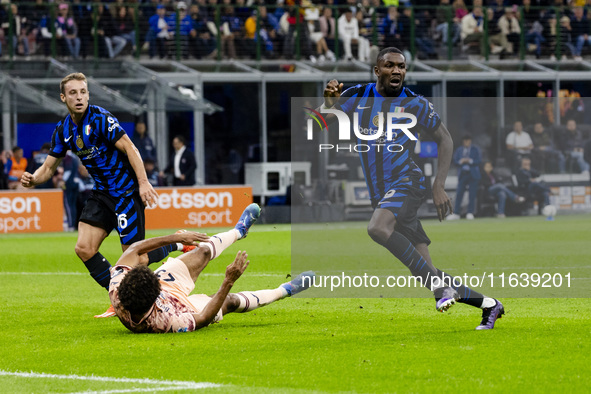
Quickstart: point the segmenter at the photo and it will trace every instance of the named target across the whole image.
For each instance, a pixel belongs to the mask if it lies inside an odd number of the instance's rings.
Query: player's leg
[[[123,252],[134,243],[145,239],[145,207],[139,195],[136,192],[133,196],[114,201],[114,214],[117,219],[116,228],[119,234],[122,250]],[[176,243],[163,246],[140,256],[140,263],[145,264],[150,264],[162,261],[173,251],[185,251],[186,247],[179,243]]]
[[[383,246],[409,269],[414,276],[420,277],[424,286],[430,288],[429,284],[432,276],[436,274],[434,267],[430,264],[428,264],[426,259],[419,253],[405,235],[395,230],[397,222],[395,214],[389,209],[378,208],[374,212],[368,226],[368,233],[375,242]]]
[[[315,274],[310,270],[299,275],[289,282],[283,284],[275,289],[252,291],[245,291],[234,294],[229,294],[224,302],[222,306],[222,315],[234,312],[240,313],[249,312],[256,309],[270,304],[274,302],[299,293],[307,289],[311,286]]]
[[[106,230],[81,221],[78,228],[78,237],[75,249],[77,256],[83,261],[91,276],[98,284],[108,290],[110,280],[110,271],[111,265],[104,256],[99,253],[99,248],[103,241],[109,235]]]
[[[75,247],[75,251],[78,256],[84,263],[94,280],[106,289],[108,289],[110,278],[110,271],[111,265],[104,256],[100,255],[99,248],[103,241],[116,225],[115,215],[113,215],[113,208],[112,201],[109,196],[97,191],[93,191],[87,200],[80,216],[78,240]]]
[[[186,264],[193,280],[195,281],[199,275],[209,262],[217,257],[228,247],[238,240],[246,237],[250,228],[256,221],[260,215],[260,207],[256,204],[250,204],[243,212],[234,229],[213,235],[208,242],[201,243],[198,247],[191,251],[182,255],[178,259]]]
[[[416,249],[427,261],[430,266],[434,268],[437,273],[438,278],[442,279],[446,285],[451,284],[451,287],[441,287],[434,289],[434,293],[436,300],[436,308],[441,311],[449,309],[456,301],[482,309],[482,323],[475,329],[479,330],[488,329],[492,329],[497,318],[500,318],[504,312],[504,307],[498,300],[486,296],[464,285],[455,286],[452,277],[446,273],[436,268],[432,264],[428,248],[428,244],[424,242],[416,243]],[[419,222],[418,234],[425,234]],[[437,286],[441,283],[435,283]]]

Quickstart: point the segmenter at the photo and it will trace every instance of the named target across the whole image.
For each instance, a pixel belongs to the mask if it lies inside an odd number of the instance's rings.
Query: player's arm
[[[331,108],[338,102],[342,92],[343,83],[339,83],[336,79],[334,79],[328,82],[324,90],[324,101],[323,106],[316,108],[316,111],[320,112],[324,108]],[[327,123],[331,123],[337,119],[334,114],[325,114],[324,117]]]
[[[115,143],[115,147],[122,152],[126,154],[138,180],[140,196],[143,202],[146,206],[151,207],[157,203],[158,195],[151,184],[149,183],[143,162],[140,153],[127,135],[125,134]]]
[[[199,242],[205,242],[209,240],[209,236],[207,234],[194,232],[183,232],[181,233],[152,238],[140,241],[133,244],[123,252],[116,265],[125,265],[131,267],[142,265],[147,265],[147,263],[141,263],[140,256],[151,251],[164,246],[175,243],[181,243],[184,245],[195,245]]]
[[[48,155],[46,159],[42,165],[32,174],[28,172],[24,172],[21,178],[21,184],[25,187],[29,188],[37,185],[42,184],[49,180],[54,174],[62,159],[54,157],[55,156]]]
[[[217,292],[207,304],[201,313],[192,315],[195,320],[195,330],[209,325],[213,321],[216,315],[221,308],[236,280],[242,275],[249,264],[248,257],[245,251],[239,251],[233,263],[227,266],[225,277],[221,286]]]
[[[440,221],[443,220],[448,213],[453,213],[451,201],[444,188],[447,175],[449,170],[453,152],[453,141],[447,129],[443,123],[441,123],[433,135],[433,138],[438,146],[438,167],[436,176],[433,185],[433,201],[437,209],[438,216]]]

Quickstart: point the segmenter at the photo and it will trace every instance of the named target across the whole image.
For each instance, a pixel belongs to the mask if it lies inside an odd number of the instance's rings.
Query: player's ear
[[[62,102],[65,102],[66,100],[66,98],[64,94],[62,93],[60,93],[60,98]]]
[[[378,78],[379,76],[379,68],[376,66],[378,65],[374,66],[374,73]]]

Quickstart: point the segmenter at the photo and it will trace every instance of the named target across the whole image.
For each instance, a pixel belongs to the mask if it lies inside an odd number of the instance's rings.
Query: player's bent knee
[[[98,251],[98,250],[87,246],[76,244],[75,248],[75,252],[78,257],[83,261],[87,261],[95,255]]]
[[[189,252],[190,253],[200,255],[200,257],[210,259],[211,257],[211,249],[207,246],[204,244],[199,244],[196,248]]]
[[[394,230],[383,227],[379,225],[374,224],[370,222],[367,229],[369,236],[376,242],[380,244],[385,244],[386,242],[392,234]]]

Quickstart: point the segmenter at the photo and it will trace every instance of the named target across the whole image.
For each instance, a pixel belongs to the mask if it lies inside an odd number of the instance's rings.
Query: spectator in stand
[[[140,155],[144,161],[149,159],[155,162],[157,161],[157,153],[155,145],[151,138],[148,135],[146,131],[146,123],[142,120],[138,120],[135,125],[135,129],[132,140],[133,143],[139,151]]]
[[[168,21],[166,17],[166,10],[165,5],[159,4],[156,10],[156,14],[149,19],[149,23],[150,27],[145,40],[149,43],[149,55],[151,59],[158,53],[161,59],[165,57],[167,53],[167,43],[171,40],[170,26],[168,25]]]
[[[497,23],[493,23],[494,16],[494,12],[492,8],[486,9],[488,21],[488,26],[489,42],[492,54],[500,54],[501,59],[505,54],[511,52],[511,46],[507,39],[507,36],[501,30]]]
[[[278,22],[273,14],[268,14],[266,6],[259,6],[245,22],[245,35],[247,40],[250,40],[254,43],[253,47],[255,47],[256,43],[260,38],[261,42],[261,47],[264,51],[264,57],[269,58],[275,57],[276,46],[277,42],[277,36]],[[260,30],[257,35],[257,18],[258,20]]]
[[[518,52],[521,33],[521,30],[519,22],[515,14],[515,12],[512,8],[508,7],[505,11],[504,15],[499,18],[498,22],[498,26],[500,29],[502,34],[506,36],[507,40],[510,44],[508,47],[508,53],[512,54]]]
[[[462,146],[457,148],[453,155],[453,162],[459,167],[458,174],[458,183],[456,193],[456,197],[454,213],[448,216],[446,220],[456,220],[460,218],[461,206],[466,187],[468,189],[469,194],[468,199],[468,205],[466,219],[470,220],[474,219],[474,213],[477,194],[481,176],[480,172],[481,154],[480,149],[476,146],[472,144],[472,138],[469,134],[463,137]]]
[[[471,13],[468,14],[461,19],[461,37],[463,41],[464,49],[465,49],[474,43],[479,43],[480,49],[480,53],[483,54],[485,44],[483,30],[484,25],[483,16],[483,12],[481,7],[474,7]]]
[[[560,55],[566,59],[566,49],[568,49],[571,55],[575,56],[576,49],[572,40],[572,29],[569,16],[562,14],[563,10],[559,7],[559,12],[561,12],[560,25],[560,35],[556,36],[558,32],[556,14],[553,9],[549,10],[547,14],[546,22],[548,26],[548,41],[555,43],[550,57],[551,60],[556,60],[555,51],[556,53],[556,45],[559,39],[560,41]]]
[[[544,28],[540,20],[540,9],[532,9],[531,4],[531,0],[522,0],[523,2],[522,12],[524,21],[523,21],[525,32],[526,30],[525,39],[527,44],[535,44],[535,52],[536,58],[540,58],[541,54],[542,44],[547,41],[544,37],[543,32]]]
[[[230,4],[229,0],[224,0],[225,7],[222,9],[222,13],[220,21],[221,25],[222,49],[224,55],[231,59],[235,59],[237,56],[237,48],[240,44],[242,30],[245,22],[237,15],[236,15],[234,7]]]
[[[29,24],[27,17],[19,14],[18,7],[15,3],[10,4],[10,14],[6,17],[12,17],[13,22],[12,51],[12,55],[16,54],[25,56],[29,56],[29,44],[28,40]],[[10,24],[10,20],[8,19],[1,24],[4,36],[9,40]],[[0,56],[2,51],[1,46],[0,47]]]
[[[104,5],[98,4],[96,9],[96,22],[93,21],[93,14],[89,14],[84,25],[88,27],[91,32],[91,36],[97,36],[99,53],[99,57],[105,57],[112,58],[114,57],[113,42],[113,38],[115,31],[114,22],[110,12],[105,11]],[[94,26],[95,22],[96,24],[96,31],[95,33]],[[90,45],[90,42],[86,43]]]
[[[550,133],[546,130],[541,122],[537,122],[534,126],[534,131],[531,135],[532,142],[534,147],[532,152],[532,156],[534,163],[537,163],[535,167],[544,169],[549,167],[553,168],[557,168],[560,173],[565,173],[565,158],[563,154],[560,150],[555,149]],[[548,162],[550,166],[547,165]]]
[[[215,40],[207,26],[207,18],[202,15],[202,10],[206,11],[206,7],[201,7],[194,3],[190,8],[190,16],[193,22],[193,26],[196,32],[196,37],[189,37],[189,50],[191,54],[197,58],[205,58],[203,57],[212,58],[217,55],[216,43]]]
[[[56,37],[64,36],[63,37],[70,55],[75,59],[79,58],[81,42],[78,36],[78,27],[72,16],[69,15],[69,4],[63,3],[58,6],[58,14],[56,18]]]
[[[561,150],[568,155],[569,155],[572,160],[576,161],[579,171],[585,174],[589,174],[590,164],[584,160],[584,140],[581,131],[577,129],[577,124],[575,120],[569,119],[566,125],[566,130],[560,138],[561,144]]]
[[[538,202],[538,213],[541,214],[543,207],[549,204],[550,189],[548,187],[545,183],[539,180],[540,174],[539,172],[531,168],[531,160],[526,157],[521,159],[521,166],[515,173],[519,187],[521,188],[523,192],[527,193],[528,198]]]
[[[127,45],[128,43],[131,44],[132,50],[135,51],[135,24],[133,18],[128,12],[126,7],[122,6],[116,8],[116,16],[114,20],[114,35],[112,39],[114,45],[113,52],[114,57],[118,56]]]
[[[591,36],[589,35],[591,27],[588,18],[584,15],[584,11],[583,7],[574,7],[573,12],[571,19],[572,37],[574,42],[576,43],[574,52],[575,60],[582,60],[582,51],[585,44],[591,44]]]
[[[493,172],[494,168],[491,162],[488,161],[484,163],[481,179],[481,183],[484,187],[488,195],[496,200],[498,205],[497,210],[497,217],[501,218],[505,218],[505,210],[507,198],[515,203],[521,203],[525,202],[525,198],[516,194],[500,181],[499,177]]]
[[[333,51],[335,47],[335,27],[336,23],[335,19],[332,15],[333,13],[332,8],[328,7],[324,7],[322,11],[322,16],[320,16],[319,21],[320,32],[321,32],[327,44],[329,50],[330,56],[326,55],[330,59],[335,59],[336,61],[336,56]]]
[[[26,158],[23,157],[23,149],[17,146],[15,146],[5,159],[6,161],[5,166],[5,170],[8,176],[8,189],[15,189],[19,188],[20,182],[20,178],[25,171],[26,171],[28,162]]]
[[[506,7],[505,0],[493,0],[492,3],[494,4],[490,4],[490,9],[492,9],[494,14],[494,16],[491,22],[495,24],[497,24],[500,19],[506,12]],[[487,1],[487,5],[492,2]]]
[[[343,42],[344,51],[346,60],[350,60],[353,58],[352,51],[352,44],[357,44],[358,48],[358,60],[365,62],[369,60],[369,40],[359,35],[359,29],[357,20],[353,17],[353,13],[351,9],[345,9],[344,14],[340,16],[338,21],[339,37]]]
[[[464,0],[455,0],[452,4],[454,16],[459,20],[461,25],[461,21],[464,17],[465,16],[469,14],[469,12],[464,2]]]
[[[402,36],[404,33],[402,29],[403,27],[399,17],[398,9],[395,7],[388,7],[388,12],[382,23],[381,28],[382,33],[384,37],[384,47],[396,47],[400,49],[408,49],[402,42]]]
[[[315,45],[316,53],[311,59],[314,63],[317,59],[323,63],[327,58],[331,61],[337,60],[334,53],[330,50],[321,30],[320,31],[319,12],[319,8],[310,8],[306,10],[306,18],[308,31],[310,39]]]
[[[534,146],[531,138],[529,134],[523,130],[523,125],[521,121],[515,121],[513,129],[506,137],[506,147],[510,166],[513,167],[519,165],[522,157],[529,156]]]
[[[452,39],[451,41],[452,45],[456,44],[460,39],[461,28],[460,27],[460,18],[456,17],[452,9],[450,9],[450,0],[440,0],[439,6],[436,11],[436,26],[435,30],[436,34],[436,39],[441,38],[442,45],[447,45],[448,40],[449,24],[451,21],[451,27]]]
[[[437,55],[432,41],[428,34],[431,22],[431,18],[428,10],[418,9],[414,13],[415,35],[415,43],[419,52],[423,55],[430,59],[436,59]],[[409,7],[404,7],[403,13],[409,20],[413,20],[413,10]]]
[[[179,1],[177,4],[178,17],[176,13],[171,14],[168,18],[168,24],[170,27],[170,31],[173,36],[176,35],[178,29],[181,56],[186,59],[189,55],[189,38],[196,38],[197,34],[191,16],[187,14],[187,4],[183,1]],[[179,25],[177,30],[177,17],[179,21]]]
[[[280,20],[280,23],[284,32],[285,32],[283,50],[283,55],[287,58],[293,57],[295,53],[295,40],[299,39],[301,55],[304,57],[309,57],[313,56],[311,41],[309,38],[309,29],[300,29],[299,33],[302,37],[297,37],[297,26],[296,21],[299,21],[300,26],[304,26],[305,22],[302,13],[297,14],[296,7],[290,6],[283,15]]]

